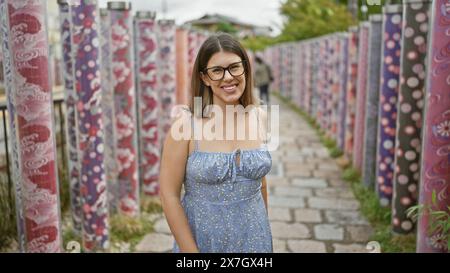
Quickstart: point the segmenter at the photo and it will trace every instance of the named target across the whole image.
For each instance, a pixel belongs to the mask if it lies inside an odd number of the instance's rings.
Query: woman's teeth
[[[227,86],[223,86],[222,89],[223,89],[227,92],[231,92],[235,90],[236,89],[236,85],[229,85]]]

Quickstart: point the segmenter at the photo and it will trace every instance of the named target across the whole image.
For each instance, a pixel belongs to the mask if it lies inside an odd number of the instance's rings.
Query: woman
[[[260,91],[260,96],[267,105],[270,103],[269,100],[269,86],[270,84],[273,80],[273,78],[270,66],[266,63],[263,60],[260,56],[256,56],[255,59],[255,85]]]
[[[245,122],[245,131],[249,132],[257,119],[258,124],[265,124],[268,116],[258,108],[246,112],[242,115],[235,115],[219,119],[218,127],[222,127],[223,131],[215,129],[221,134],[218,138],[211,140],[211,136],[204,130],[208,121],[220,117],[215,111],[208,111],[209,106],[218,107],[224,114],[227,106],[250,106],[255,103],[252,93],[253,86],[252,75],[249,59],[245,51],[238,41],[228,34],[217,34],[208,38],[201,47],[194,65],[191,84],[192,92],[192,101],[189,114],[181,116],[173,125],[165,140],[160,171],[160,195],[162,206],[170,228],[175,238],[174,252],[272,252],[272,238],[267,213],[267,189],[265,175],[270,171],[272,163],[270,154],[262,137],[251,139],[238,140],[234,134],[238,124]],[[182,124],[188,124],[188,132],[203,128],[205,140],[196,138],[191,134],[190,138],[181,140],[174,137],[175,125],[180,119]],[[202,97],[202,102],[199,116],[193,115],[195,97]],[[229,128],[235,129],[231,139],[219,140],[226,135]],[[180,198],[183,181],[185,194],[181,203]],[[261,130],[267,131],[264,125]]]

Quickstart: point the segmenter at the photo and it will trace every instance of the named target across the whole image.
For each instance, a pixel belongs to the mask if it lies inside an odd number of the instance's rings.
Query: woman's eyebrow
[[[231,65],[242,62],[243,61],[235,61],[230,63],[226,66],[216,65],[209,66],[212,68],[217,67],[225,68]]]

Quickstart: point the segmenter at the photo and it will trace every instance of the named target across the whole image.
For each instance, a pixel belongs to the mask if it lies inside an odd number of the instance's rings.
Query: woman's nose
[[[224,75],[224,80],[230,80],[231,79],[232,81],[233,77],[229,71],[227,70],[225,70]]]

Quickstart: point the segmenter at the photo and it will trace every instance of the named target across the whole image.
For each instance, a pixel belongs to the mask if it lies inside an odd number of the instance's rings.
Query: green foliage
[[[277,43],[277,39],[272,37],[260,36],[256,36],[258,37],[247,37],[242,40],[241,41],[242,45],[247,49],[254,51],[261,51],[265,49],[265,48],[273,45]]]
[[[408,217],[416,221],[420,217],[424,217],[426,214],[429,218],[428,234],[431,236],[435,234],[440,234],[447,243],[447,250],[450,251],[450,206],[447,206],[446,209],[440,209],[438,205],[437,200],[436,192],[437,191],[433,190],[431,204],[420,204],[415,206],[408,209]]]
[[[153,223],[146,217],[141,217],[137,218],[133,217],[129,217],[121,215],[115,215],[110,217],[111,233],[111,242],[119,241],[123,241],[129,243],[133,245],[137,244],[145,235],[153,231]]]
[[[160,202],[159,198],[155,197],[142,196],[141,199],[141,208],[143,212],[150,214],[162,213],[163,211]]]
[[[325,0],[287,0],[281,4],[280,12],[286,18],[282,32],[278,40],[281,42],[294,41],[306,39],[321,36],[330,33],[342,31],[346,31],[348,27],[356,23],[349,12],[346,5],[340,3],[335,1]]]
[[[339,148],[335,147],[334,147],[330,149],[330,156],[333,158],[337,158],[342,156],[343,154],[343,153]]]
[[[219,22],[216,29],[217,32],[223,32],[231,34],[235,34],[237,33],[237,29],[231,24],[227,22],[221,21],[223,22]]]
[[[351,182],[355,182],[360,180],[360,175],[358,171],[356,169],[352,168],[348,168],[344,170],[342,177],[345,181]]]
[[[391,218],[391,208],[381,206],[377,195],[373,190],[366,187],[361,183],[361,178],[358,172],[352,168],[347,168],[344,172],[343,179],[349,182],[356,199],[359,200],[361,213],[367,218],[374,230],[374,234],[370,237],[370,241],[376,241],[380,243],[381,251],[387,253],[394,253],[415,252],[416,239],[415,234],[403,235],[396,235],[392,233]]]
[[[8,248],[13,241],[17,236],[16,218],[14,201],[14,197],[7,184],[6,179],[4,179],[4,174],[1,174],[0,185],[0,250],[3,249]],[[13,199],[11,204],[10,196]]]

